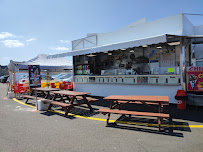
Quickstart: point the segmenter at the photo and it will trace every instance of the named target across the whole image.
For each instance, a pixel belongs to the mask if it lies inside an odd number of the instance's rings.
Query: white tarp
[[[48,54],[41,54],[36,57],[26,62],[20,63],[18,66],[19,69],[28,69],[28,65],[40,65],[40,69],[72,69],[72,62],[64,58],[47,59]]]

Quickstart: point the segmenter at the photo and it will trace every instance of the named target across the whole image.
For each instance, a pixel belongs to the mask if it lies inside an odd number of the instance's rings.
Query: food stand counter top
[[[148,84],[165,85],[180,85],[180,75],[117,75],[99,76],[90,76],[78,75],[74,77],[74,82],[77,83],[90,83],[107,84]]]

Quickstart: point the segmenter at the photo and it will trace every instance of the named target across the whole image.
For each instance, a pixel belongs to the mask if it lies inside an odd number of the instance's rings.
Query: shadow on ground
[[[109,125],[106,127],[111,127],[116,128],[123,129],[153,133],[164,135],[174,136],[179,137],[183,137],[183,133],[177,133],[177,131],[191,132],[189,125],[186,121],[202,122],[203,124],[203,117],[201,117],[203,114],[203,107],[187,106],[187,109],[183,111],[184,110],[178,110],[176,106],[176,105],[171,104],[169,105],[164,107],[163,110],[164,113],[169,113],[171,117],[170,122],[169,120],[165,120],[161,123],[164,125],[169,125],[185,126],[183,127],[163,127],[163,129],[160,133],[158,130],[157,123],[158,125],[157,119],[152,119],[136,117],[131,117],[131,119],[123,115],[117,119],[115,123]],[[94,110],[93,112],[89,110],[89,108],[85,105],[83,106],[73,107],[70,112],[73,115],[69,115],[65,117],[72,120],[78,118],[73,116],[78,115],[87,117],[91,117],[99,114],[96,110],[106,107],[104,108],[109,108],[111,102],[104,100],[100,97],[93,97],[100,99],[97,101],[90,104],[93,106]],[[143,105],[137,104],[127,104],[123,106],[120,108],[123,110],[137,111],[144,112],[153,112],[151,108]],[[64,114],[51,112],[52,111],[48,111],[40,113],[47,116],[57,115],[62,116],[63,116],[65,119]],[[52,108],[52,110],[57,110],[62,111],[64,110],[60,107],[56,106]],[[118,122],[129,122],[133,124],[125,124],[121,123],[121,124]],[[28,103],[29,104],[35,106],[35,104],[32,100],[32,102]],[[149,126],[142,125],[145,124],[153,124]],[[178,119],[182,121],[173,120]],[[157,106],[153,105],[151,105],[155,107]],[[141,128],[138,127],[141,126]]]
[[[96,109],[92,108],[95,110],[91,111],[90,110],[87,106],[85,106],[81,105],[83,106],[80,106],[76,107],[78,106],[73,107],[70,111],[71,114],[73,114],[73,116],[70,115],[66,116],[63,115],[65,114],[50,111],[42,112],[41,114],[48,116],[57,115],[72,119],[74,119],[77,117],[74,117],[74,115],[78,115],[82,116],[89,117],[99,114],[97,111],[99,109]],[[59,106],[53,105],[52,108],[52,110],[55,110],[63,112],[65,111]],[[31,102],[27,103],[28,104],[34,106],[35,106],[35,103],[33,101],[35,100],[30,101],[32,100],[28,100]]]

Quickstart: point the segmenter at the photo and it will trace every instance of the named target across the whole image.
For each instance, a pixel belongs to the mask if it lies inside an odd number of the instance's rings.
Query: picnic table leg
[[[61,99],[61,101],[65,103],[64,98],[63,100],[63,95],[60,95]]]
[[[45,94],[45,91],[41,91],[41,93],[46,99],[48,95],[49,94]]]
[[[50,94],[49,95],[49,90],[46,95],[43,91],[44,96],[45,94],[45,99],[49,99],[48,98]]]
[[[158,121],[159,131],[161,130],[161,118],[158,117]]]
[[[68,107],[64,108],[65,114],[64,116],[67,116],[70,111],[72,107],[73,106],[70,106],[67,108]]]
[[[66,96],[68,101],[69,101],[70,104],[71,98],[69,96]]]
[[[106,121],[107,125],[109,124],[110,115],[112,114],[108,113],[107,119],[107,123]],[[113,99],[110,103],[110,109],[114,108],[113,107],[114,100],[113,102]]]
[[[113,109],[117,109],[121,110],[121,104],[119,103],[118,102],[117,100],[113,106],[114,101],[112,104],[112,105],[109,106]]]
[[[87,105],[91,112],[92,110],[93,112],[93,109],[89,102],[88,101],[85,95],[82,96],[84,100],[84,103],[85,101]]]
[[[32,96],[34,94],[34,90],[32,90],[30,95]],[[29,99],[30,98],[27,98],[25,103],[27,104]]]
[[[161,107],[162,105],[159,101],[158,113],[161,113]]]
[[[106,124],[107,122],[107,126],[109,124],[110,114],[111,113],[108,113],[107,120]]]
[[[131,118],[131,113],[129,116],[129,121]]]
[[[70,104],[73,104],[76,98],[76,96],[73,96],[71,99]]]
[[[52,105],[51,102],[48,108],[48,110],[51,110]]]
[[[27,103],[29,99],[30,98],[27,98],[25,103],[27,104]]]
[[[57,95],[58,94],[54,94],[54,96],[52,98],[53,101],[56,99]]]
[[[159,107],[158,111],[159,113],[163,112],[163,103],[159,102]],[[162,122],[163,118],[159,118],[160,124]]]

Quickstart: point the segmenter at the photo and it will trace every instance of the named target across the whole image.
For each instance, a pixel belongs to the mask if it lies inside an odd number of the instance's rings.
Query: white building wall
[[[153,85],[137,85],[113,84],[90,84],[74,83],[74,85],[75,91],[88,92],[92,95],[105,97],[111,95],[141,95],[160,96],[169,96],[169,102],[172,103],[176,103],[175,96],[178,89],[181,89],[181,86],[177,85],[178,86],[171,86]]]

